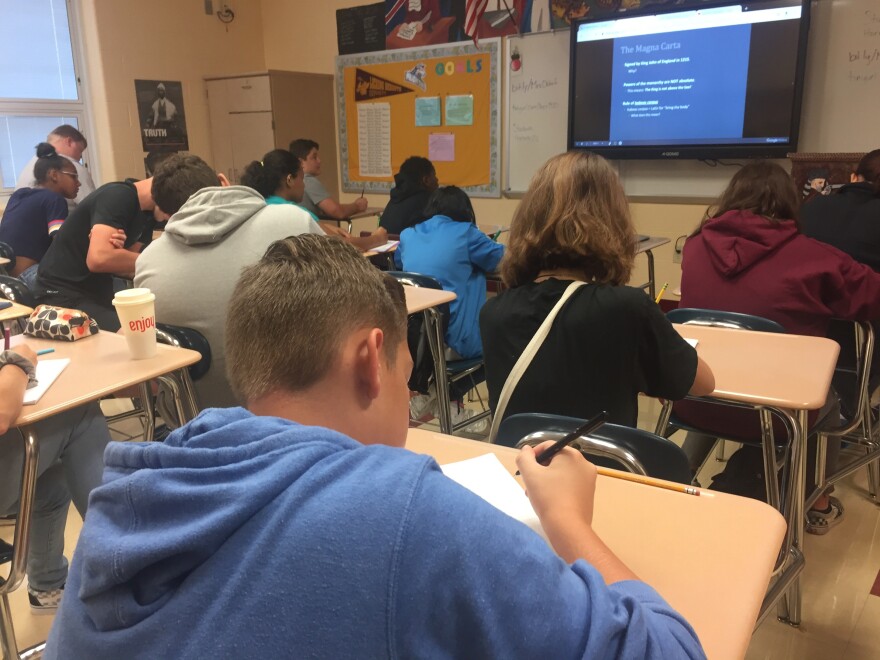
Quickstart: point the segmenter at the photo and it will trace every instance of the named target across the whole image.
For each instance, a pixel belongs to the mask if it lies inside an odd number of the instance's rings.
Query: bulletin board
[[[465,43],[340,56],[336,58],[336,79],[343,192],[387,193],[393,185],[393,176],[406,158],[416,155],[429,158],[435,166],[441,185],[457,185],[476,197],[500,197],[500,39],[483,39],[478,47]]]

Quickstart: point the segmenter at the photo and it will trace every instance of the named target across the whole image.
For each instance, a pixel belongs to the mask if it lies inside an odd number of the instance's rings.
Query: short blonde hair
[[[338,239],[305,233],[274,242],[259,262],[245,269],[230,300],[226,326],[227,377],[236,395],[247,404],[275,391],[301,391],[320,381],[335,363],[342,343],[352,331],[365,327],[383,330],[385,359],[393,367],[399,345],[406,337],[406,303],[401,283],[377,269],[352,246]]]
[[[500,268],[505,284],[513,287],[525,284],[535,279],[542,270],[570,269],[582,272],[586,281],[619,285],[627,283],[633,267],[636,245],[636,237],[625,195],[616,173],[604,158],[587,152],[570,152],[552,157],[535,174],[524,197],[514,213],[507,249]]]

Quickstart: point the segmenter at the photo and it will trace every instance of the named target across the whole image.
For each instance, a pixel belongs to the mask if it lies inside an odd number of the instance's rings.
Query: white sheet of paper
[[[685,338],[686,341],[694,348],[696,348],[698,344],[698,340],[697,339]]]
[[[478,457],[441,466],[445,475],[482,498],[506,514],[524,523],[547,541],[546,536],[539,520],[521,486],[509,473],[494,454],[489,453]]]
[[[25,390],[23,405],[31,405],[37,403],[42,396],[54,382],[65,368],[69,365],[71,359],[51,359],[45,360],[41,359],[37,361],[36,372],[36,376],[38,383],[35,387]]]
[[[386,242],[384,245],[379,246],[371,249],[375,252],[382,253],[387,252],[396,247],[400,242],[396,240]]]

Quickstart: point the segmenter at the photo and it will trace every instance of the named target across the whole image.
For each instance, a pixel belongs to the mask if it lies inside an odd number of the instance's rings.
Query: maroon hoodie
[[[715,309],[757,315],[779,322],[791,334],[826,336],[830,319],[861,320],[880,319],[880,274],[835,248],[800,234],[793,219],[775,223],[747,211],[730,211],[707,222],[699,233],[688,240],[685,247],[682,266],[681,307]]]
[[[683,255],[681,307],[713,309],[756,315],[777,321],[791,334],[826,336],[830,319],[865,320],[880,319],[880,274],[835,248],[800,234],[793,219],[775,223],[747,211],[730,211],[707,222],[700,232],[687,241]],[[685,421],[708,431],[714,431],[729,437],[756,440],[760,438],[759,416],[753,412],[682,400],[675,405],[675,413]],[[784,437],[782,428],[775,424],[777,437]],[[811,425],[817,414],[813,410],[810,416]]]

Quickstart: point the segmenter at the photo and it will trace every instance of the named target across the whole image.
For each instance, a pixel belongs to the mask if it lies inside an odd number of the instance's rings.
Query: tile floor
[[[867,499],[864,470],[840,485],[835,492],[846,508],[846,519],[828,535],[821,537],[807,535],[805,546],[807,562],[802,581],[804,595],[802,624],[798,630],[778,622],[771,614],[756,631],[746,657],[750,660],[864,660],[880,658],[880,596],[869,595],[880,570],[880,508]],[[52,616],[35,616],[30,613],[24,585],[10,597],[19,647],[26,648],[47,638]],[[652,431],[660,408],[657,402],[650,399],[641,399],[639,426]],[[72,507],[65,534],[68,556],[73,552],[81,526],[81,519]],[[129,420],[112,431],[115,439],[128,439],[137,434],[137,421]],[[699,478],[706,485],[723,464],[711,460]],[[11,527],[0,527],[0,538],[11,541]],[[107,414],[121,411],[104,407]]]

